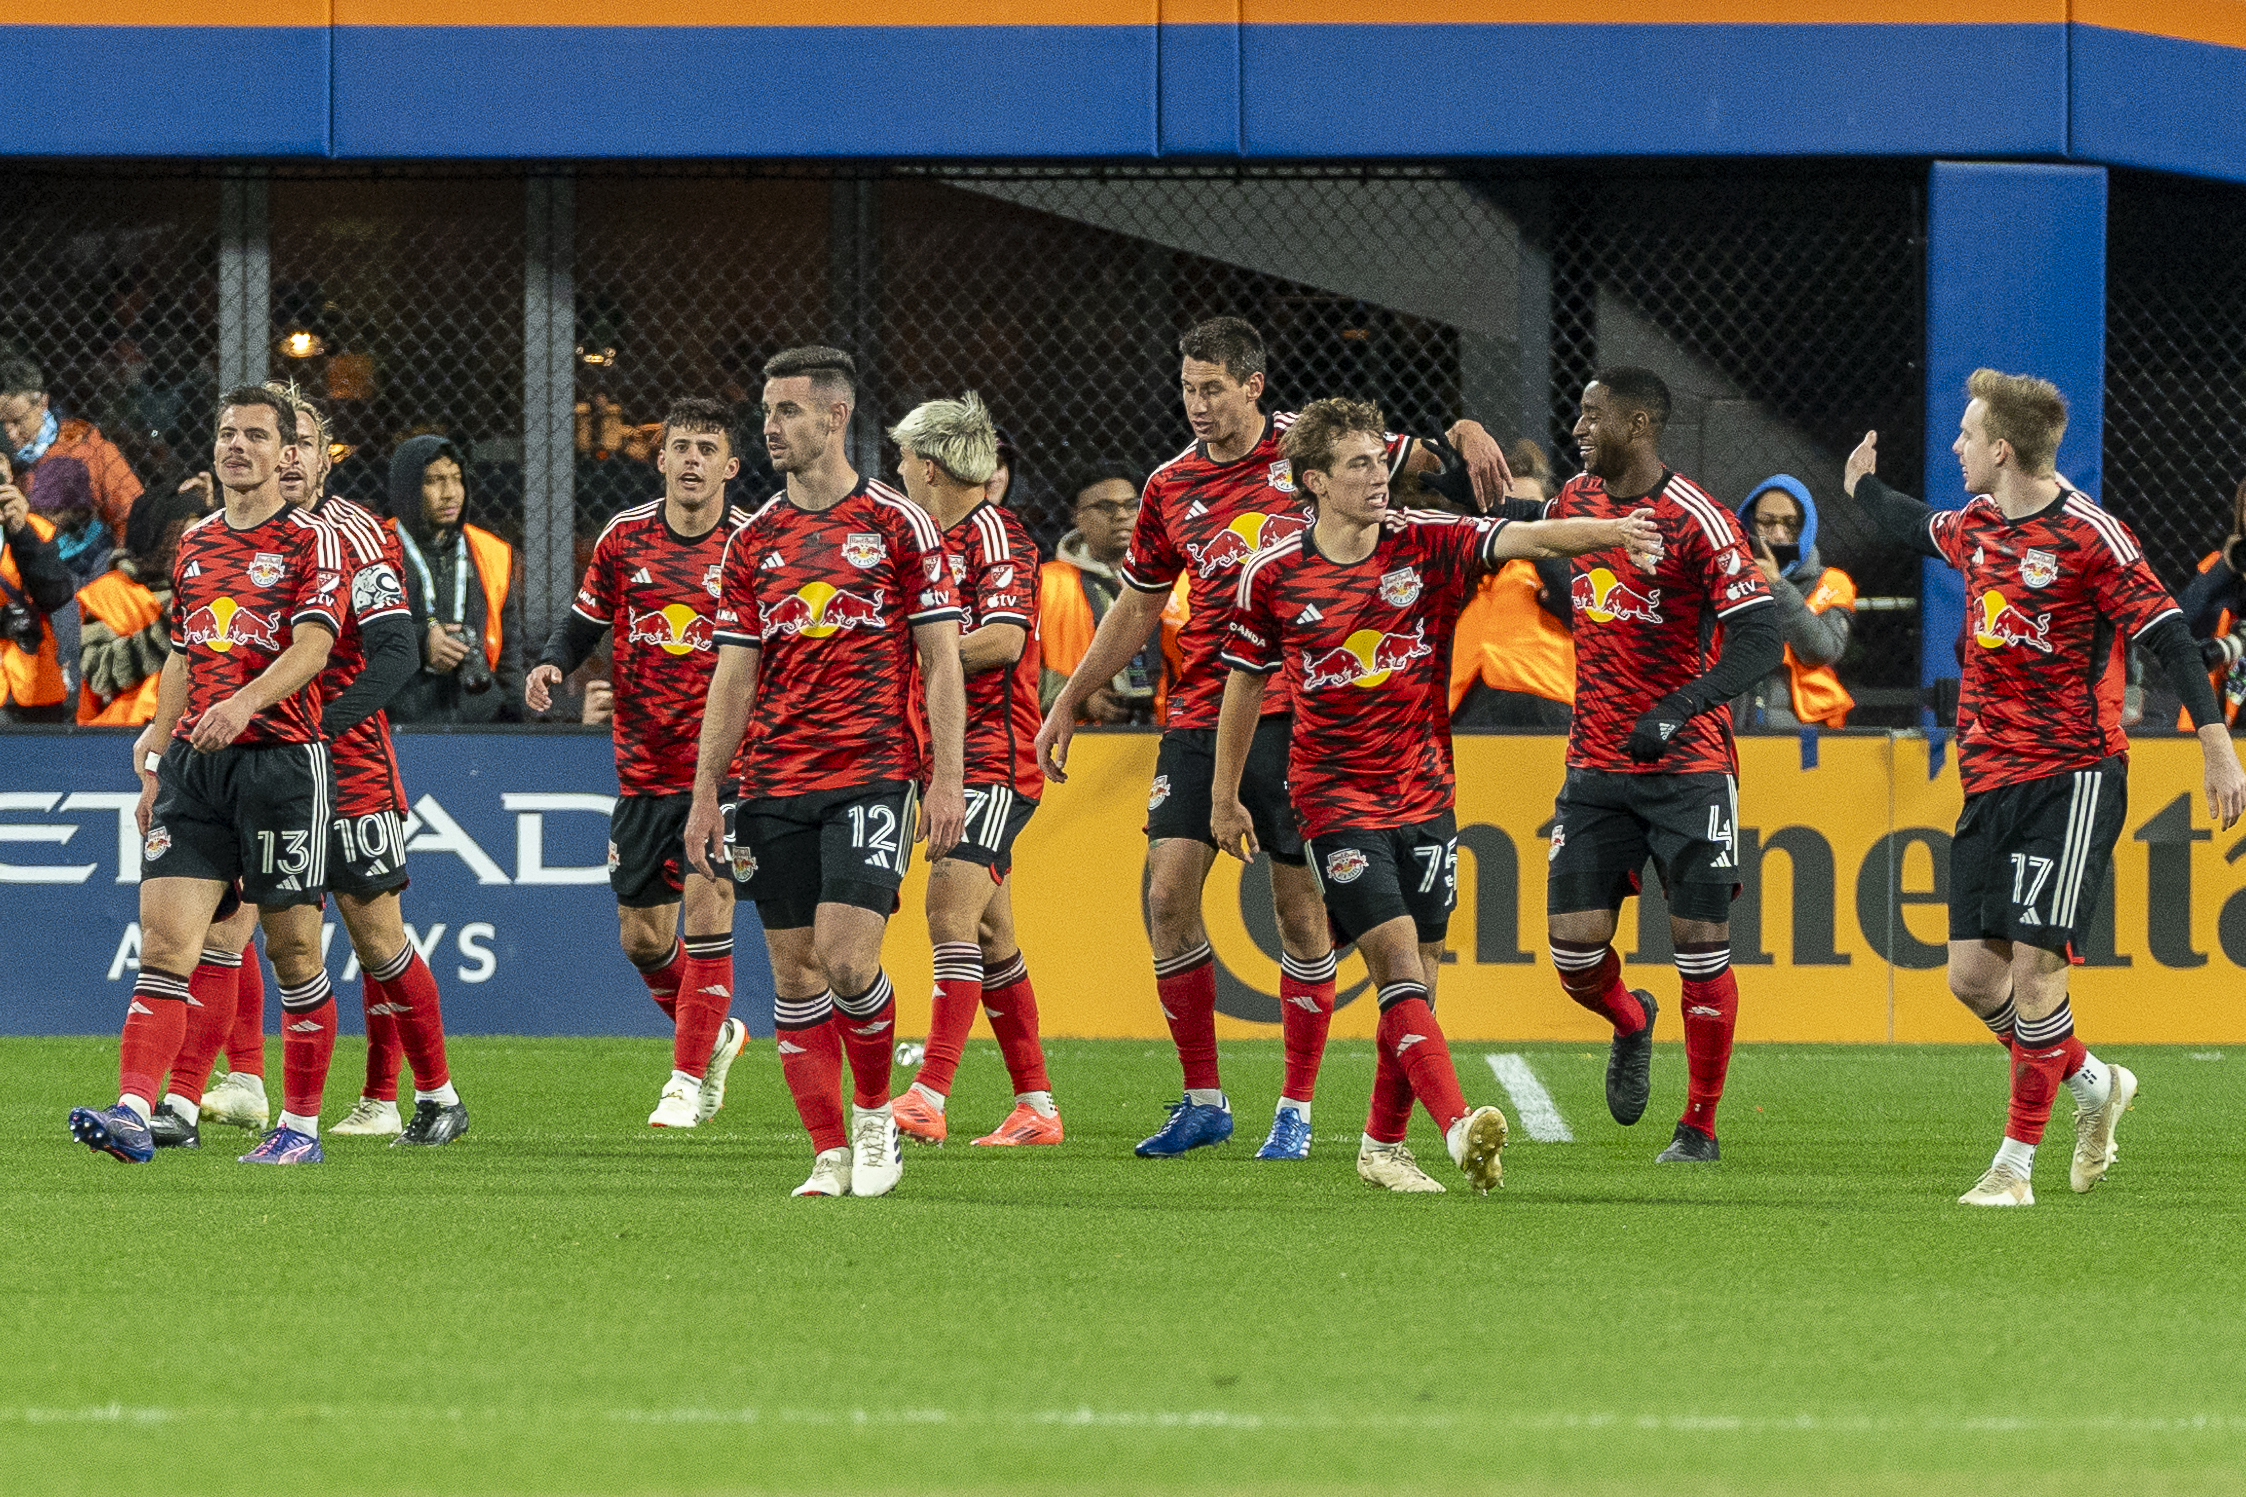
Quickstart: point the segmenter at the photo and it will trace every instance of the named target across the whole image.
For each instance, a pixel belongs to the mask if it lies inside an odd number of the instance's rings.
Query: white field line
[[[1532,1139],[1539,1142],[1569,1143],[1575,1141],[1572,1132],[1548,1091],[1538,1079],[1524,1056],[1517,1053],[1486,1054],[1487,1062],[1514,1105],[1515,1115]]]

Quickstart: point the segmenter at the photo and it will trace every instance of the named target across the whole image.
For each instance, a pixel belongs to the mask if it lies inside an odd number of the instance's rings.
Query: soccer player
[[[1550,950],[1566,995],[1614,1026],[1605,1086],[1610,1113],[1624,1126],[1636,1123],[1647,1105],[1657,1004],[1650,991],[1625,988],[1612,939],[1622,901],[1636,892],[1650,852],[1669,900],[1689,1072],[1687,1105],[1660,1162],[1707,1162],[1719,1158],[1715,1121],[1736,1028],[1737,991],[1729,954],[1729,905],[1737,891],[1736,760],[1727,703],[1778,665],[1783,651],[1774,603],[1734,515],[1662,463],[1658,444],[1671,407],[1667,386],[1649,370],[1625,366],[1599,371],[1585,389],[1574,431],[1585,468],[1546,507],[1550,518],[1608,518],[1649,507],[1662,535],[1662,559],[1654,573],[1636,576],[1620,552],[1594,552],[1573,561],[1570,594],[1577,665],[1576,708],[1550,843],[1547,892]]]
[[[341,629],[347,574],[340,538],[330,526],[286,504],[279,476],[300,436],[288,399],[249,385],[221,398],[213,463],[225,492],[224,509],[187,529],[175,560],[171,642],[154,717],[134,746],[142,781],[141,963],[122,1036],[120,1100],[111,1107],[73,1109],[71,1133],[94,1150],[131,1163],[154,1157],[148,1125],[160,1078],[170,1069],[184,1040],[192,970],[229,882],[241,879],[243,899],[259,907],[288,1022],[284,1034],[285,1096],[278,1124],[242,1162],[287,1165],[320,1161],[317,1113],[335,1037],[334,1004],[321,960],[320,931],[331,795],[327,749],[319,736],[317,678]]]
[[[716,660],[715,622],[725,546],[748,518],[727,506],[724,486],[740,470],[730,414],[717,400],[687,398],[673,402],[661,430],[656,464],[665,481],[662,499],[621,512],[602,533],[572,605],[526,682],[526,703],[541,712],[551,705],[553,688],[591,656],[604,631],[613,630],[614,740],[619,784],[610,837],[610,881],[617,900],[621,946],[674,1028],[674,1064],[647,1123],[660,1128],[695,1128],[722,1108],[728,1071],[748,1037],[746,1026],[731,1015],[735,891],[731,877],[687,876],[685,837],[701,716]]]
[[[1946,562],[1964,575],[1967,617],[1957,730],[1958,768],[1965,799],[1950,851],[1948,973],[1951,990],[2012,1051],[2010,1101],[2003,1139],[1989,1168],[1959,1202],[1973,1206],[2033,1206],[2032,1165],[2059,1086],[2069,1089],[2077,1108],[2070,1185],[2078,1194],[2095,1188],[2117,1158],[2116,1127],[2137,1093],[2137,1079],[2123,1066],[2102,1064],[2076,1037],[2067,991],[2068,969],[2102,887],[2127,809],[2127,741],[2121,726],[2126,642],[2158,658],[2201,739],[2208,813],[2227,830],[2246,809],[2246,776],[2180,611],[2155,576],[2129,528],[2054,473],[2054,458],[2068,418],[2065,400],[2049,381],[1984,368],[1974,372],[1954,443],[1969,501],[1961,510],[1936,510],[1899,494],[1874,476],[1877,433],[1868,433],[1846,462],[1844,484],[1884,538]]]
[[[1215,734],[1225,677],[1220,657],[1239,568],[1251,554],[1307,527],[1310,521],[1279,444],[1294,416],[1261,411],[1267,364],[1262,336],[1243,319],[1224,316],[1192,327],[1180,340],[1182,401],[1197,441],[1149,478],[1122,569],[1127,588],[1099,624],[1090,647],[1048,710],[1036,741],[1039,766],[1049,779],[1064,784],[1067,749],[1083,704],[1143,650],[1181,573],[1189,577],[1189,620],[1178,637],[1184,668],[1171,693],[1146,822],[1149,912],[1157,990],[1184,1072],[1184,1093],[1163,1127],[1135,1148],[1141,1157],[1172,1157],[1231,1138],[1234,1119],[1221,1083],[1215,1040],[1216,976],[1201,907],[1202,890],[1217,852],[1209,830]],[[1280,991],[1286,1066],[1281,1098],[1258,1159],[1305,1160],[1311,1145],[1311,1103],[1334,1004],[1334,954],[1315,880],[1306,868],[1286,782],[1289,701],[1282,690],[1268,693],[1246,766],[1243,795],[1256,823],[1257,845],[1270,855],[1274,908],[1283,948]],[[1450,437],[1469,452],[1476,493],[1493,502],[1509,477],[1496,444],[1473,422],[1461,422]],[[1386,448],[1390,474],[1441,467],[1433,446],[1396,435]]]
[[[1432,1005],[1456,884],[1455,780],[1447,702],[1449,640],[1481,577],[1510,560],[1619,550],[1650,570],[1661,542],[1648,508],[1624,517],[1515,523],[1391,509],[1384,416],[1371,404],[1328,398],[1304,407],[1283,443],[1294,484],[1310,496],[1316,523],[1255,555],[1241,571],[1223,659],[1229,670],[1217,733],[1212,837],[1245,862],[1258,850],[1253,818],[1239,796],[1269,677],[1282,675],[1293,710],[1288,777],[1300,813],[1309,866],[1336,930],[1362,951],[1376,987],[1380,1012],[1372,1101],[1358,1159],[1360,1178],[1396,1192],[1440,1192],[1445,1187],[1422,1172],[1403,1141],[1415,1096],[1433,1118],[1453,1160],[1481,1194],[1500,1182],[1507,1123],[1495,1106],[1469,1109]]]
[[[987,497],[998,459],[998,434],[984,403],[972,392],[960,400],[934,400],[917,407],[889,433],[902,450],[900,470],[909,498],[932,514],[940,527],[965,617],[959,651],[966,680],[967,723],[964,750],[966,820],[963,841],[931,866],[925,909],[934,953],[935,987],[929,1038],[917,1078],[891,1105],[900,1131],[931,1145],[946,1140],[946,1100],[978,1007],[987,1013],[1013,1084],[1015,1107],[997,1129],[973,1142],[982,1146],[1058,1145],[1064,1136],[1039,1042],[1035,996],[1014,931],[1011,898],[1012,845],[1036,808],[1043,784],[1031,749],[1040,719],[1037,550],[1017,517]]]
[[[775,980],[777,1043],[785,1078],[817,1155],[799,1196],[885,1195],[901,1177],[902,1153],[890,1103],[895,1001],[879,952],[917,834],[940,861],[960,842],[965,816],[962,749],[964,704],[957,595],[935,522],[901,493],[853,471],[843,445],[857,393],[855,364],[846,352],[817,346],[785,350],[764,365],[764,432],[769,458],[786,483],[726,545],[716,628],[719,650],[701,733],[685,849],[705,878],[729,855],[744,896],[757,901]],[[748,733],[737,803],[720,810],[720,782]],[[838,1090],[845,1051],[854,1079],[852,1119],[846,1132]]]

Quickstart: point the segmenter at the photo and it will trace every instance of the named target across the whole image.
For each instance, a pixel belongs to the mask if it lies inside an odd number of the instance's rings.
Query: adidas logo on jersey
[[[183,574],[186,577],[198,577],[203,574],[199,562],[191,561]]]
[[[1323,615],[1314,603],[1305,607],[1296,617],[1295,622],[1300,623],[1322,622]]]
[[[1187,511],[1187,518],[1198,517],[1207,514],[1206,504],[1199,500],[1195,500],[1189,507]]]
[[[637,570],[629,581],[636,585],[652,585],[653,579],[644,567]]]
[[[783,568],[785,564],[780,554],[776,551],[768,552],[759,565],[759,570],[777,570]]]

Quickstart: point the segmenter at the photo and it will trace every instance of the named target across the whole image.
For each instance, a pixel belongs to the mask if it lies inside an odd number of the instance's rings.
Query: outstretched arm
[[[1928,523],[1935,512],[1929,505],[1891,489],[1874,475],[1876,464],[1876,432],[1868,432],[1847,460],[1844,470],[1844,489],[1854,498],[1883,541],[1939,559],[1945,559],[1932,538]]]
[[[1639,569],[1651,572],[1662,555],[1662,537],[1651,508],[1641,508],[1620,519],[1569,518],[1505,524],[1493,539],[1488,553],[1494,565],[1513,558],[1540,559],[1574,557],[1619,546],[1625,548]]]

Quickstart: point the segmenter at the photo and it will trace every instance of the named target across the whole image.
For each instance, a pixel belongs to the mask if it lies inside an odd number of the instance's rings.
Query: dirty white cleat
[[[740,1020],[729,1016],[723,1022],[713,1047],[697,1098],[694,1116],[695,1123],[706,1122],[723,1107],[727,1074],[744,1047],[749,1032]]]
[[[899,1131],[887,1104],[875,1109],[853,1108],[850,1190],[853,1195],[871,1197],[887,1194],[901,1179],[903,1156]]]
[[[2105,1106],[2092,1111],[2076,1110],[2076,1141],[2070,1169],[2070,1186],[2075,1193],[2087,1193],[2099,1183],[2118,1157],[2117,1129],[2123,1113],[2129,1110],[2139,1087],[2136,1076],[2126,1068],[2115,1064],[2110,1068],[2111,1090]]]
[[[796,1197],[837,1197],[850,1195],[853,1175],[850,1151],[838,1148],[820,1152],[816,1157],[813,1170],[805,1182],[790,1193]]]
[[[1446,1135],[1446,1143],[1453,1159],[1479,1194],[1485,1195],[1502,1184],[1503,1171],[1501,1153],[1509,1134],[1507,1121],[1501,1111],[1493,1106],[1483,1106],[1455,1121]]]
[[[648,1121],[650,1127],[690,1129],[696,1127],[698,1122],[697,1107],[699,1088],[697,1083],[674,1076],[666,1084],[655,1110],[650,1115]]]
[[[199,1105],[198,1125],[222,1125],[239,1127],[262,1133],[268,1128],[271,1112],[262,1077],[249,1072],[230,1072],[219,1078],[203,1096]]]
[[[379,1101],[361,1096],[346,1117],[326,1130],[330,1135],[347,1136],[396,1136],[403,1132],[403,1124],[396,1101]]]
[[[1958,1198],[1960,1204],[1989,1207],[2033,1206],[2035,1202],[2029,1178],[2007,1162],[1999,1162],[1992,1165],[1973,1188]]]
[[[1403,1142],[1385,1143],[1367,1139],[1362,1140],[1357,1162],[1357,1173],[1367,1184],[1400,1193],[1445,1193],[1446,1188],[1419,1168],[1414,1155]]]

